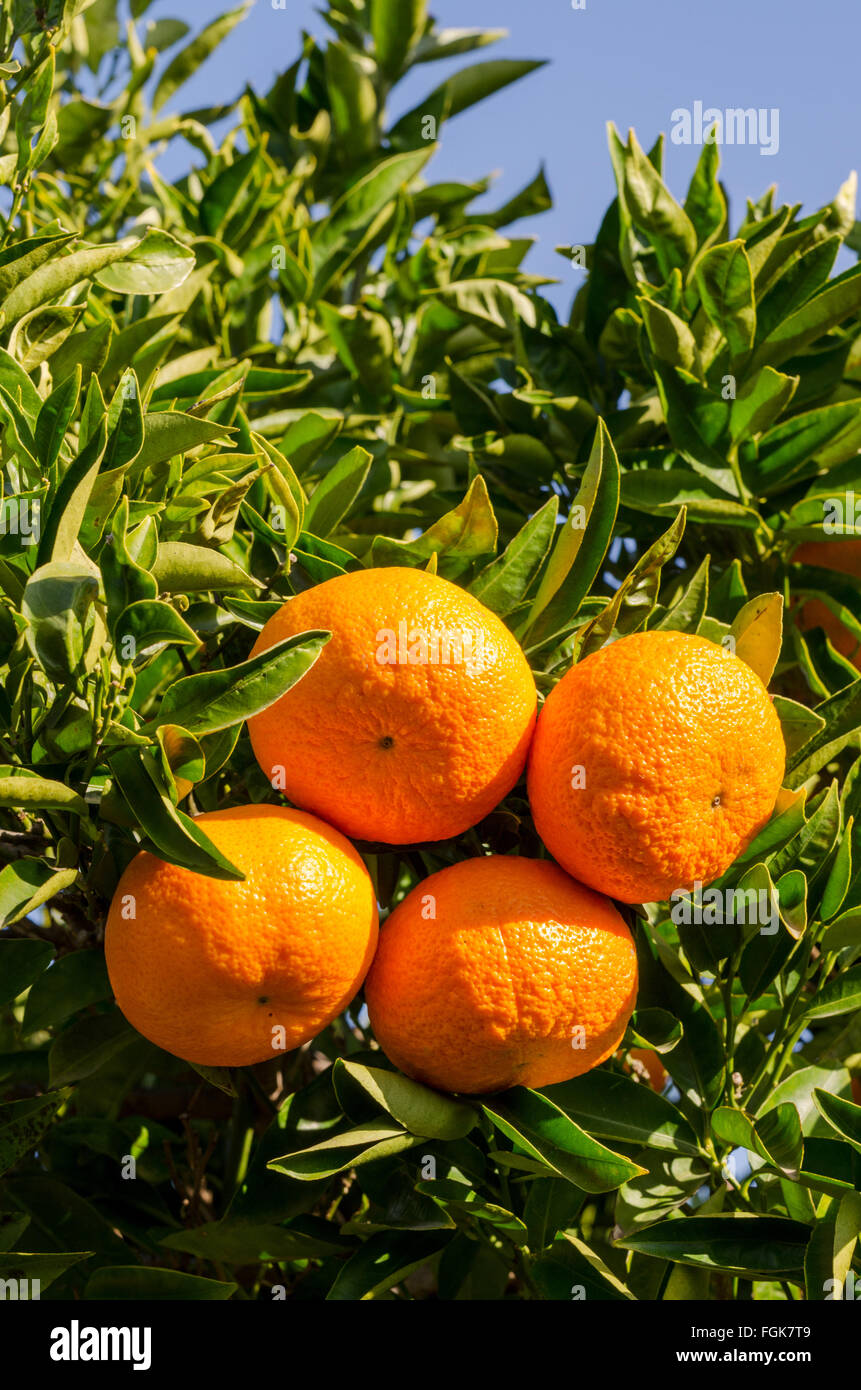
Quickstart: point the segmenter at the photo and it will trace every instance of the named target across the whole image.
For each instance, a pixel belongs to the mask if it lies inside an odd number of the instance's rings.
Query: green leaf
[[[214,733],[246,720],[278,701],[314,664],[332,634],[312,631],[294,636],[234,667],[201,673],[180,679],[167,690],[154,725],[177,724],[196,736]]]
[[[112,991],[106,969],[104,953],[101,949],[88,949],[74,952],[60,958],[36,980],[28,995],[21,1029],[25,1036],[46,1028],[58,1025],[86,1006],[112,998]]]
[[[588,1135],[545,1095],[516,1086],[501,1097],[484,1103],[482,1107],[492,1123],[529,1157],[554,1174],[589,1192],[604,1192],[617,1188],[644,1170],[624,1156],[613,1153]]]
[[[704,311],[709,320],[725,339],[732,358],[740,357],[752,347],[756,330],[756,311],[752,270],[743,241],[735,240],[713,247],[698,261],[696,282]]]
[[[800,788],[806,781],[834,758],[861,727],[861,682],[856,681],[835,693],[816,708],[816,713],[824,722],[822,728],[790,758],[787,770],[786,785],[792,789]]]
[[[861,945],[861,907],[856,907],[848,910],[829,924],[821,940],[820,947],[824,954],[845,949],[849,947],[854,948]]]
[[[117,618],[114,627],[114,640],[124,660],[136,661],[148,656],[168,643],[186,646],[199,646],[200,639],[175,609],[165,602],[144,599],[134,602],[125,608]]]
[[[54,948],[50,943],[31,939],[2,939],[0,943],[0,1005],[8,1003],[16,998],[35,981],[53,958]]]
[[[599,421],[589,459],[568,517],[559,532],[521,635],[524,644],[535,646],[559,632],[577,613],[601,568],[613,531],[618,509],[620,480],[618,460],[608,431],[603,421]]]
[[[732,403],[730,410],[730,431],[733,442],[753,437],[769,429],[774,422],[787,408],[797,388],[800,378],[783,374],[766,365],[761,371],[748,376]]]
[[[97,1270],[89,1280],[83,1295],[86,1300],[99,1301],[109,1300],[154,1301],[209,1301],[230,1299],[239,1287],[236,1283],[219,1281],[170,1269],[150,1266],[116,1264]]]
[[[427,16],[427,0],[371,0],[370,9],[371,30],[378,66],[388,77],[396,77],[404,70],[412,49],[424,32]]]
[[[56,1037],[49,1054],[50,1084],[55,1090],[95,1074],[139,1037],[116,1008],[110,1012],[93,1016],[82,1016]]]
[[[372,61],[366,54],[357,52],[352,46],[330,40],[325,51],[325,70],[333,132],[342,161],[349,165],[365,161],[377,151],[379,138],[377,94],[373,78],[374,72]]]
[[[477,28],[452,28],[433,30],[421,40],[412,58],[413,63],[433,61],[460,55],[491,44],[508,36],[504,29],[488,30]]]
[[[158,111],[208,58],[233,29],[248,14],[249,6],[244,5],[239,8],[221,15],[204,28],[195,38],[174,56],[161,75],[152,98],[152,111]]]
[[[141,827],[149,839],[156,854],[167,862],[207,876],[230,881],[242,881],[245,875],[224,856],[194,821],[174,806],[166,790],[162,791],[152,756],[135,748],[121,748],[110,756],[110,767],[122,793]]]
[[[402,116],[389,132],[389,138],[395,147],[410,146],[421,137],[422,122],[427,113],[440,109],[446,118],[451,118],[544,66],[542,61],[502,59],[485,61],[458,70],[444,83],[426,96],[420,104]]]
[[[23,1253],[17,1252],[0,1255],[0,1281],[25,1279],[28,1283],[38,1281],[41,1291],[47,1288],[71,1268],[82,1261],[91,1258],[94,1252],[90,1251],[68,1252],[51,1252],[43,1253]]]
[[[421,1084],[394,1072],[363,1066],[349,1060],[337,1059],[333,1071],[333,1083],[338,1093],[339,1079],[345,1072],[376,1103],[412,1134],[433,1139],[452,1140],[464,1137],[478,1123],[478,1116],[472,1107],[442,1095]]]
[[[654,368],[659,395],[671,440],[697,472],[702,473],[731,497],[738,497],[737,487],[726,459],[727,438],[730,416],[730,406],[719,394],[706,390],[687,374],[656,359]]]
[[[78,793],[63,783],[44,778],[29,769],[6,764],[0,766],[0,806],[25,810],[50,809],[73,812],[79,815],[88,815],[87,803]]]
[[[48,901],[77,880],[77,868],[57,869],[40,859],[22,859],[6,865],[0,872],[0,926],[10,925]]]
[[[38,457],[46,472],[53,477],[67,431],[77,409],[82,377],[80,369],[77,365],[72,374],[55,388],[40,407],[34,430],[34,436]]]
[[[415,541],[397,542],[380,535],[375,536],[370,556],[374,565],[420,564],[434,556],[438,557],[440,573],[451,579],[457,579],[467,570],[475,559],[494,553],[497,545],[498,526],[484,479],[479,473],[473,479],[466,495],[460,504],[426,529]]]
[[[92,606],[98,594],[98,578],[80,562],[58,561],[38,567],[26,584],[22,601],[22,614],[27,622],[26,638],[33,655],[47,674],[62,685],[80,669],[94,629],[90,620]]]
[[[641,557],[605,607],[578,630],[576,647],[578,660],[601,647],[622,619],[623,611],[627,609],[635,625],[645,622],[653,606],[658,590],[662,569],[674,556],[684,533],[686,513],[683,507],[672,525]]]
[[[170,593],[187,593],[201,591],[216,591],[259,587],[258,583],[232,560],[217,550],[185,542],[159,542],[157,558],[152,566],[152,575],[160,591]]]
[[[817,1110],[814,1094],[816,1087],[832,1094],[849,1087],[849,1076],[844,1067],[804,1066],[784,1078],[761,1105],[760,1115],[786,1102],[792,1102],[798,1111],[804,1134],[831,1136],[833,1132]]]
[[[706,141],[703,145],[701,154],[689,186],[684,206],[684,210],[696,230],[699,245],[707,244],[723,226],[727,212],[726,201],[717,175],[720,162],[719,146],[713,141]]]
[[[233,432],[230,428],[181,412],[166,411],[155,413],[147,413],[144,418],[145,432],[144,442],[134,464],[134,472],[137,476],[147,468],[215,440],[223,440]]]
[[[204,231],[210,236],[216,236],[221,226],[236,210],[247,193],[249,182],[260,159],[260,148],[255,148],[237,157],[220,172],[206,189],[200,207],[200,217]]]
[[[825,721],[812,709],[780,695],[774,695],[773,700],[775,710],[779,717],[788,755],[790,757],[824,727]]]
[[[195,254],[169,233],[160,229],[148,228],[144,235],[122,258],[95,272],[94,279],[105,288],[116,293],[134,295],[152,295],[164,293],[181,285],[195,266]]]
[[[817,1108],[831,1127],[861,1153],[861,1106],[819,1089],[814,1089],[812,1093]]]
[[[626,1237],[616,1242],[623,1248],[656,1258],[712,1269],[747,1277],[769,1278],[782,1273],[793,1273],[802,1269],[810,1229],[798,1222],[775,1216],[734,1212],[711,1216],[688,1216],[683,1219],[657,1222],[641,1234]]]
[[[52,223],[53,230],[47,228],[41,233],[9,245],[0,254],[0,300],[5,300],[16,287],[49,259],[56,258],[58,253],[73,240],[75,233],[62,233],[58,223]]]
[[[69,1091],[21,1100],[0,1105],[0,1174],[7,1172],[25,1154],[36,1146],[69,1098]]]
[[[572,1080],[547,1088],[542,1092],[570,1117],[592,1134],[620,1142],[645,1146],[694,1156],[700,1154],[700,1146],[693,1130],[684,1116],[673,1104],[646,1086],[617,1073],[596,1069]]]
[[[424,148],[394,155],[379,162],[370,172],[354,182],[344,194],[334,203],[328,216],[314,228],[312,246],[317,273],[315,279],[315,295],[322,295],[330,281],[336,274],[343,275],[363,248],[380,215],[415,178],[434,152],[435,145],[428,143]],[[285,442],[281,445],[294,466],[298,466]]]
[[[479,572],[469,587],[471,593],[494,612],[503,617],[511,613],[523,600],[546,557],[556,533],[556,520],[559,500],[554,496],[547,501],[526,523],[510,542],[504,553]]]
[[[41,264],[12,289],[0,305],[0,310],[7,324],[12,324],[25,314],[50,300],[60,297],[82,281],[92,277],[113,263],[125,257],[138,245],[140,237],[130,236],[119,242],[101,246],[85,246],[66,255],[53,256]]]
[[[840,237],[833,236],[821,241],[788,263],[762,298],[758,311],[757,336],[761,339],[766,338],[791,314],[800,308],[826,283],[840,247]]]
[[[811,472],[814,458],[820,470],[851,459],[861,445],[861,403],[851,400],[798,414],[771,429],[760,438],[757,460],[747,466],[747,472],[758,491],[781,492],[797,474]]]
[[[753,370],[766,364],[776,366],[797,355],[806,347],[840,324],[861,308],[861,267],[854,268],[830,282],[826,288],[778,325],[755,351],[749,370]]]
[[[695,374],[699,373],[699,351],[695,337],[687,323],[677,315],[656,301],[644,296],[638,301],[653,353],[661,360]]]
[[[283,1155],[269,1161],[268,1166],[293,1178],[309,1181],[331,1177],[350,1168],[403,1152],[423,1142],[391,1121],[381,1118],[337,1133],[319,1143]]]
[[[682,588],[674,602],[659,621],[653,624],[655,630],[681,631],[697,634],[707,609],[709,593],[709,573],[710,557],[706,556],[689,582]]]
[[[861,1008],[861,965],[823,985],[806,1006],[804,1016],[808,1019],[822,1019],[835,1017]]]
[[[101,467],[102,473],[125,467],[136,459],[144,443],[144,423],[140,400],[140,388],[134,371],[129,368],[123,373],[110,405],[107,420],[108,439]]]
[[[628,146],[622,146],[622,162],[623,192],[626,206],[634,225],[647,233],[653,241],[658,266],[664,279],[668,278],[674,268],[686,269],[697,249],[697,234],[687,214],[671,195],[654,165],[639,145],[634,134],[630,132]],[[619,139],[611,122],[608,128],[611,138]]]
[[[335,530],[354,504],[368,476],[372,461],[372,454],[357,445],[325,474],[308,501],[304,515],[303,529],[316,536],[325,538]]]
[[[848,893],[852,877],[852,855],[854,818],[850,816],[843,828],[840,840],[825,882],[819,907],[819,916],[822,921],[828,921],[838,913]]]
[[[757,1120],[754,1126],[756,1150],[772,1164],[792,1177],[796,1176],[802,1164],[803,1152],[803,1141],[800,1118],[796,1106],[790,1102],[784,1102],[772,1107]]]
[[[717,485],[707,478],[691,470],[682,469],[654,470],[649,468],[625,472],[622,477],[620,499],[623,506],[658,516],[675,515],[682,506],[686,507],[690,519],[695,522],[757,529],[760,524],[759,514],[753,509],[731,498]]]
[[[544,1298],[565,1301],[575,1298],[587,1301],[629,1301],[634,1299],[634,1295],[585,1240],[581,1240],[570,1231],[565,1231],[531,1267],[531,1278]]]
[[[105,417],[99,420],[94,433],[65,472],[50,506],[47,521],[43,526],[37,554],[37,564],[44,567],[50,562],[69,562],[81,529],[107,442]]]
[[[443,303],[469,318],[492,324],[497,329],[512,330],[519,324],[536,325],[536,303],[520,290],[505,281],[488,277],[454,282],[426,291]]]
[[[400,1282],[414,1270],[434,1259],[451,1239],[450,1232],[384,1231],[371,1236],[340,1270],[326,1297],[328,1301],[369,1300]]]
[[[190,1254],[199,1259],[234,1265],[266,1264],[327,1257],[345,1248],[347,1241],[338,1238],[336,1226],[327,1240],[318,1239],[301,1231],[276,1225],[256,1224],[226,1219],[206,1223],[196,1229],[189,1229],[164,1237],[158,1243],[168,1249]]]

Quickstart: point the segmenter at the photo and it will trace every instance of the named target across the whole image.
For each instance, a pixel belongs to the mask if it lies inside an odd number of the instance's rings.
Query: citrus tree
[[[330,0],[325,43],[303,35],[294,61],[265,94],[248,89],[229,105],[180,113],[183,84],[244,15],[234,10],[192,38],[183,19],[148,20],[142,0],[50,0],[44,7],[5,6],[0,21],[0,419],[3,483],[0,547],[0,1089],[0,1278],[38,1280],[45,1297],[826,1299],[859,1267],[861,1106],[851,1084],[861,1069],[861,661],[861,528],[856,529],[861,433],[861,270],[832,274],[839,247],[860,245],[851,182],[819,213],[763,199],[732,219],[708,142],[682,204],[663,182],[662,152],[609,133],[618,193],[593,244],[559,248],[583,282],[563,323],[525,265],[531,241],[505,230],[551,203],[543,172],[503,207],[486,207],[489,182],[433,182],[434,150],[471,106],[530,74],[537,64],[474,57],[498,32],[439,29],[421,0]],[[774,812],[712,886],[718,902],[738,890],[765,904],[764,921],[706,914],[702,890],[616,905],[635,943],[640,983],[632,1018],[606,1061],[560,1084],[454,1096],[402,1074],[375,1039],[361,993],[305,1045],[242,1068],[190,1064],[136,1031],[116,1005],[102,950],[108,907],[137,852],[220,885],[242,876],[196,818],[218,810],[288,804],[255,756],[247,726],[317,672],[330,631],[313,629],[258,648],[259,633],[290,599],[340,577],[398,567],[431,572],[480,602],[522,647],[542,700],[580,663],[635,634],[688,634],[733,652],[771,692],[787,755]],[[467,832],[398,845],[355,838],[383,918],[435,872],[487,855],[543,858],[524,779]],[[395,122],[387,115],[398,82],[426,70],[429,95]],[[181,140],[194,149],[183,178],[159,172],[164,149]],[[435,86],[433,63],[461,54],[463,66]]]

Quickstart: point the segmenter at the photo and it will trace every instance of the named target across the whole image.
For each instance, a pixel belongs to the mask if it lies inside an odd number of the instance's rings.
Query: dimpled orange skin
[[[254,655],[290,636],[317,628],[334,633],[311,670],[275,704],[248,721],[252,747],[263,771],[292,802],[319,815],[351,837],[370,842],[403,844],[442,840],[461,833],[485,817],[513,787],[524,768],[536,712],[536,693],[531,671],[516,640],[497,617],[465,591],[437,576],[404,567],[356,571],[333,579],[292,598],[268,621],[253,649]],[[418,664],[392,664],[378,657],[399,654],[385,646],[385,632],[397,635],[402,622],[407,636],[422,633],[431,660]],[[463,644],[459,650],[443,636],[453,632]],[[413,654],[423,655],[417,636]],[[476,660],[466,660],[471,644]]]
[[[528,790],[535,827],[550,852],[567,871],[600,892],[627,902],[666,901],[674,891],[709,883],[724,872],[770,818],[783,779],[786,749],[779,721],[763,683],[741,659],[699,636],[672,632],[646,632],[625,637],[582,660],[558,683],[543,706],[530,755]]]
[[[164,862],[147,852],[139,853],[121,876],[108,916],[105,945],[108,970],[118,1005],[130,1023],[150,1041],[188,1062],[211,1066],[245,1066],[272,1058],[283,1040],[271,1030],[283,1025],[285,1051],[309,1041],[346,1007],[360,988],[378,942],[378,911],[370,876],[355,849],[336,831],[308,814],[275,806],[252,805],[200,815],[195,819],[214,844],[247,876],[243,882],[216,880]],[[134,899],[135,919],[121,915],[128,894]]]
[[[836,541],[818,542],[807,542],[797,548],[792,557],[794,562],[810,566],[816,566],[861,579],[861,539],[849,539]],[[861,645],[853,634],[821,600],[811,599],[804,603],[800,612],[800,625],[804,631],[816,627],[822,627],[830,642],[839,653],[848,658],[857,669],[861,671]]]
[[[514,1085],[539,1087],[567,1080],[596,1066],[617,1048],[635,1003],[637,983],[636,953],[629,929],[611,902],[572,880],[550,861],[498,856],[463,861],[437,872],[419,884],[397,907],[382,928],[378,950],[366,982],[365,996],[374,1033],[389,1059],[411,1077],[444,1091],[470,1094],[499,1091]],[[436,917],[426,916],[431,903]]]

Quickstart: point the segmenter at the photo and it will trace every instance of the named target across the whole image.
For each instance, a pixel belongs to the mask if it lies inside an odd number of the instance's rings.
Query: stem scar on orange
[[[267,622],[254,647],[254,655],[288,637],[313,629],[330,630],[333,636],[308,674],[274,704],[248,721],[254,754],[268,779],[294,803],[316,813],[352,837],[365,841],[401,844],[443,840],[461,833],[484,818],[510,791],[523,771],[536,714],[536,691],[530,668],[517,642],[498,617],[461,588],[427,572],[402,567],[362,570],[335,577],[292,598]]]
[[[123,873],[110,906],[105,939],[107,967],[118,1005],[130,1023],[150,1041],[189,1062],[211,1066],[242,1066],[257,1063],[310,1041],[349,1004],[361,986],[378,942],[378,910],[372,882],[360,855],[339,832],[303,812],[267,805],[250,805],[203,814],[196,819],[217,847],[247,876],[241,882],[217,880],[164,862],[148,852],[140,852]]]
[[[637,983],[636,951],[629,929],[612,902],[575,882],[548,860],[495,856],[459,862],[431,875],[408,894],[384,924],[365,990],[371,1024],[384,1053],[409,1076],[446,1092],[472,1093],[499,1091],[515,1085],[540,1088],[586,1072],[612,1054],[619,1045],[635,1003]]]
[[[689,890],[698,882],[709,883],[725,871],[771,817],[785,771],[785,747],[780,722],[761,679],[741,659],[702,637],[676,632],[652,631],[624,637],[584,659],[566,674],[549,696],[540,715],[530,755],[528,792],[536,829],[553,857],[569,872],[598,891],[626,902],[665,901],[675,890]]]

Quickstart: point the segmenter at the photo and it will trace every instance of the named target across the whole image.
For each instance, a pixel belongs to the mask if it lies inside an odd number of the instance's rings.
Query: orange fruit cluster
[[[621,639],[577,664],[550,694],[536,723],[536,689],[523,651],[500,620],[467,592],[427,572],[394,568],[357,571],[331,580],[289,600],[262,630],[255,653],[303,631],[325,629],[333,636],[306,677],[248,724],[255,755],[275,788],[300,807],[243,806],[198,817],[204,831],[245,874],[244,882],[213,880],[141,852],[120,879],[105,930],[108,968],[119,1005],[136,1028],[157,1045],[200,1065],[247,1065],[310,1041],[348,1005],[364,982],[371,1024],[384,1051],[406,1074],[445,1091],[474,1093],[558,1083],[598,1065],[619,1047],[637,998],[636,952],[629,928],[612,901],[655,901],[720,876],[768,819],[781,786],[785,754],[780,725],[763,684],[742,661],[700,637],[653,631]],[[365,863],[348,839],[385,846],[447,840],[478,824],[513,787],[527,766],[529,796],[536,827],[556,862],[507,856],[468,858],[426,878],[398,904],[378,937],[376,896]]]

